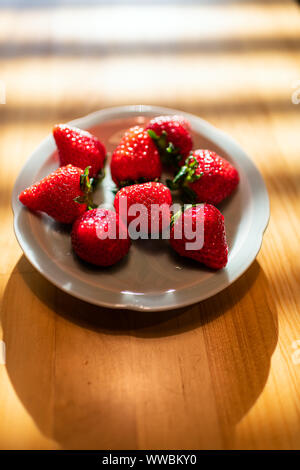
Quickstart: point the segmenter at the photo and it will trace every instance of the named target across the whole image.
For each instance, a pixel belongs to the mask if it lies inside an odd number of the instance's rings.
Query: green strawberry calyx
[[[172,190],[176,190],[181,189],[184,195],[185,199],[189,202],[193,203],[197,202],[197,198],[196,194],[190,187],[190,183],[193,183],[199,180],[204,173],[196,173],[199,164],[196,158],[191,154],[185,161],[184,165],[180,168],[178,172],[172,180],[168,179],[166,182],[168,187]]]
[[[180,210],[179,210],[171,216],[170,227],[173,227],[176,223],[179,218],[184,212],[185,209],[183,205]]]
[[[180,208],[177,212],[173,214],[171,218],[170,227],[174,226],[178,220],[181,215],[187,210],[192,207],[195,207],[200,204],[188,204],[190,205],[185,205]]]
[[[89,211],[90,210],[95,208],[98,206],[93,203],[92,194],[94,190],[93,181],[93,179],[89,177],[89,172],[90,166],[86,167],[83,173],[80,177],[80,188],[83,194],[74,198],[74,201],[80,204],[86,204]]]
[[[180,154],[180,149],[174,146],[172,142],[168,142],[168,135],[166,131],[162,131],[161,135],[159,136],[151,128],[147,130],[149,136],[151,137],[155,144],[159,152],[163,164],[168,165],[174,166],[178,169],[179,162],[182,158]]]

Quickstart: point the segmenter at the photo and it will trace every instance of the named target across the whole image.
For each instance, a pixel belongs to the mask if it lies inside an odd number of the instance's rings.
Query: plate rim
[[[139,311],[162,311],[179,309],[197,303],[213,296],[225,289],[243,275],[255,259],[261,247],[264,233],[268,225],[270,214],[270,203],[267,189],[263,177],[255,164],[238,143],[229,135],[198,116],[177,109],[148,105],[129,105],[104,108],[68,122],[70,124],[85,129],[111,119],[121,118],[122,113],[128,115],[167,114],[180,114],[184,116],[191,122],[201,127],[201,132],[205,137],[218,143],[218,146],[229,153],[238,152],[244,162],[251,170],[251,179],[255,178],[255,184],[259,186],[258,196],[260,200],[260,211],[252,238],[248,248],[248,255],[242,266],[235,275],[230,278],[225,285],[221,282],[204,294],[197,296],[186,296],[185,300],[170,302],[164,300],[162,305],[150,305],[153,300],[153,294],[142,295],[144,302],[135,303],[132,293],[128,298],[126,302],[122,301],[116,302],[112,301],[108,302],[100,298],[95,299],[66,287],[59,282],[55,276],[47,271],[47,267],[41,265],[33,254],[33,250],[28,250],[18,223],[20,211],[24,209],[18,198],[20,183],[24,177],[33,159],[37,157],[41,151],[48,154],[56,149],[52,135],[48,134],[30,155],[21,169],[15,182],[12,194],[12,207],[14,215],[14,231],[18,242],[26,258],[40,274],[57,287],[70,295],[92,304],[113,309],[123,309]],[[125,297],[121,292],[112,294],[112,298],[117,295]],[[52,259],[51,261],[57,269],[63,271]],[[226,273],[226,268],[214,274]],[[217,140],[221,135],[222,141]],[[77,278],[76,282],[83,283]],[[157,293],[154,297],[161,297]],[[196,286],[190,287],[193,291]]]

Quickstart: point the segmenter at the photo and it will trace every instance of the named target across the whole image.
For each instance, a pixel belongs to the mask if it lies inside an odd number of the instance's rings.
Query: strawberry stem
[[[192,204],[182,206],[176,213],[172,215],[171,220],[170,226],[172,227],[177,221],[179,218],[184,212],[192,207],[202,206],[202,203],[199,204],[195,203],[190,203]]]
[[[196,170],[198,167],[198,161],[194,156],[190,155],[185,161],[185,164],[180,168],[178,172],[172,180],[167,180],[168,185],[170,189],[178,189],[187,184],[188,183],[192,183],[196,181],[202,177],[202,173],[196,175]]]
[[[197,199],[196,193],[190,188],[189,184],[194,182],[200,179],[203,173],[196,174],[196,170],[199,164],[196,158],[191,154],[185,161],[185,163],[180,169],[173,179],[174,180],[167,179],[166,183],[168,187],[172,190],[176,190],[180,189],[182,192],[185,199],[190,202],[195,203]]]
[[[174,146],[172,142],[168,142],[168,135],[166,131],[162,131],[161,135],[159,137],[153,129],[148,129],[148,134],[152,139],[156,145],[160,155],[162,161],[165,165],[178,167],[179,162],[182,158],[180,154],[180,149]]]
[[[83,193],[83,195],[78,196],[74,198],[74,201],[80,204],[86,204],[88,209],[89,210],[93,209],[97,207],[93,202],[92,198],[92,194],[94,189],[92,182],[94,180],[89,178],[89,172],[90,166],[86,167],[83,173],[80,177],[80,188]]]

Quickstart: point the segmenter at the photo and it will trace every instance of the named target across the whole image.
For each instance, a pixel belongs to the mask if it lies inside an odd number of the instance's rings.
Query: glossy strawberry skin
[[[178,218],[171,229],[170,238],[170,243],[173,248],[179,255],[193,259],[213,269],[221,269],[226,266],[228,258],[228,249],[225,230],[224,217],[217,208],[209,204],[200,204],[186,209]],[[196,230],[196,223],[200,224],[204,224],[204,243],[201,249],[197,250],[186,249],[186,243],[190,243],[194,240],[187,239],[184,235],[184,226],[190,222],[194,233]],[[181,224],[183,236],[177,240],[174,235],[176,224]]]
[[[64,166],[70,164],[83,169],[90,166],[89,173],[90,177],[96,177],[104,165],[106,150],[100,140],[88,132],[75,127],[71,127],[63,124],[60,124],[53,127],[53,135],[57,145],[60,162],[60,166]]]
[[[120,143],[113,153],[111,161],[111,175],[113,180],[117,186],[125,186],[129,184],[149,181],[153,181],[160,178],[162,169],[159,154],[154,143],[147,133],[143,128],[136,126],[128,130],[122,138]]]
[[[164,185],[158,182],[150,182],[146,183],[127,186],[119,190],[114,201],[114,206],[121,218],[125,220],[121,210],[120,200],[126,201],[127,207],[127,221],[128,225],[136,216],[130,216],[128,213],[129,208],[134,204],[143,204],[147,210],[147,217],[148,233],[153,233],[158,231],[160,234],[170,223],[170,207],[172,204],[172,198],[170,190]],[[152,212],[153,220],[151,217],[151,205],[157,205],[162,206],[162,211],[158,213]],[[151,222],[157,222],[158,217],[159,219],[157,224]]]
[[[190,134],[190,126],[188,122],[183,116],[159,116],[152,119],[146,127],[147,131],[149,129],[153,131],[160,137],[163,132],[166,132],[166,136],[167,144],[172,143],[174,147],[178,149],[181,157],[185,159],[188,156],[192,149],[193,143],[192,138]]]
[[[119,261],[128,253],[131,243],[128,234],[127,229],[114,211],[99,208],[87,211],[74,222],[72,230],[71,238],[73,249],[78,256],[85,261],[95,265],[104,267],[113,265]],[[110,231],[110,227],[115,225],[116,229],[116,236],[114,239],[114,233]],[[104,234],[108,234],[107,238],[102,238]]]
[[[60,168],[43,179],[39,182],[34,184],[22,192],[19,196],[19,200],[28,208],[33,211],[39,211],[44,212],[57,221],[63,223],[70,224],[79,216],[87,210],[87,205],[78,203],[73,200],[84,195],[80,183],[80,176],[84,173],[82,169],[69,165]]]
[[[198,166],[195,171],[195,175],[201,175],[200,179],[188,184],[190,189],[196,194],[196,202],[205,202],[216,205],[218,204],[232,193],[239,183],[239,174],[235,167],[233,166],[226,160],[214,152],[209,150],[195,150],[192,155],[198,161]]]

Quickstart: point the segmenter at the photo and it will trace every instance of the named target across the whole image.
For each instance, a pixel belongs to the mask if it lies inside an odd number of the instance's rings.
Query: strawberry
[[[53,135],[55,139],[57,147],[61,166],[71,164],[77,167],[84,169],[89,166],[90,167],[89,174],[90,178],[95,178],[103,168],[106,154],[106,149],[99,139],[94,136],[90,133],[81,129],[62,124],[59,124],[53,127]]]
[[[151,120],[146,128],[150,136],[154,141],[159,151],[163,163],[167,165],[177,167],[180,160],[187,157],[192,149],[193,143],[190,133],[190,124],[183,116],[160,116]]]
[[[119,216],[113,211],[99,208],[87,211],[74,222],[72,230],[71,238],[73,249],[78,256],[83,260],[98,266],[109,266],[118,262],[128,253],[131,243],[129,238],[127,229],[123,223],[119,220]]]
[[[228,248],[226,238],[224,222],[224,217],[217,208],[209,204],[202,204],[188,207],[184,212],[180,211],[173,217],[173,223],[170,234],[170,243],[173,248],[179,255],[193,259],[213,269],[220,269],[226,266],[228,257]],[[203,242],[202,234],[204,237],[204,243],[200,243],[199,247],[190,248],[187,244],[195,242],[198,232],[200,237]],[[188,227],[192,229],[196,237],[187,237]]]
[[[168,180],[167,184],[172,189],[176,189],[181,188],[190,202],[205,202],[213,204],[218,204],[224,199],[230,195],[239,183],[239,175],[237,170],[226,160],[210,150],[195,150],[186,160],[184,165],[180,169],[173,181]]]
[[[116,185],[120,187],[131,184],[157,180],[160,178],[162,169],[158,152],[154,143],[148,134],[143,128],[137,126],[129,129],[122,138],[120,143],[113,153],[111,163],[111,176]]]
[[[161,233],[170,223],[170,207],[172,204],[172,197],[169,189],[161,183],[157,182],[149,182],[145,183],[125,187],[119,190],[115,197],[114,206],[117,212],[123,220],[126,215],[128,224],[137,217],[142,220],[141,225],[148,231],[146,232],[154,234]],[[143,205],[142,209],[146,211],[146,213],[138,211],[135,216],[128,214],[129,209],[135,204]],[[124,207],[120,205],[123,203]],[[159,205],[161,210],[159,212]]]
[[[71,223],[86,210],[91,205],[90,196],[92,190],[88,175],[88,169],[84,170],[70,165],[58,169],[37,183],[24,190],[19,196],[19,200],[27,207],[31,210],[36,211],[41,211],[46,213],[57,221],[63,223]]]

